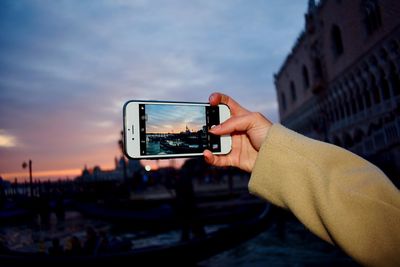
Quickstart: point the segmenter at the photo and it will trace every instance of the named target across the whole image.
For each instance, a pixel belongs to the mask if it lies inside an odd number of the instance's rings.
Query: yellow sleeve
[[[400,192],[380,170],[369,162],[354,154],[337,146],[317,141],[296,133],[280,125],[276,124],[272,126],[261,148],[253,170],[249,184],[250,192],[269,201],[274,204],[291,210],[297,218],[314,233],[323,239],[339,246],[349,255],[361,264],[369,266],[400,266]]]

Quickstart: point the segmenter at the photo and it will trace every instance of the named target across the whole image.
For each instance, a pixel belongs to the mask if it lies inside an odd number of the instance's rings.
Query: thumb
[[[203,154],[205,161],[209,164],[216,166],[233,166],[228,156],[219,156],[215,155],[209,150],[204,150]]]

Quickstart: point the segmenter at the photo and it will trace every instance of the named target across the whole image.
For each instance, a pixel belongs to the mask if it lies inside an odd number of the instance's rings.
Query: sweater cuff
[[[260,149],[254,166],[249,183],[249,189],[250,193],[267,200],[274,204],[284,208],[288,208],[291,194],[298,190],[300,191],[307,190],[304,186],[304,182],[294,178],[304,171],[304,164],[305,159],[297,151],[304,148],[310,140],[303,139],[310,139],[303,136],[299,140],[299,134],[279,124],[274,124],[270,129],[267,136]],[[286,191],[291,191],[289,195]]]

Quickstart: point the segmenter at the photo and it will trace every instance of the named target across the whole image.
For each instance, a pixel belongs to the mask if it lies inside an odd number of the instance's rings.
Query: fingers
[[[238,115],[243,114],[249,112],[249,111],[244,108],[240,105],[234,100],[230,97],[224,94],[220,93],[214,93],[210,95],[209,100],[209,101],[212,106],[220,104],[225,104],[230,108],[232,115]]]
[[[253,115],[255,113],[250,113],[245,115],[232,117],[227,120],[221,124],[211,128],[209,131],[213,134],[219,135],[230,134],[234,132],[245,132],[251,129],[255,123],[257,118]]]

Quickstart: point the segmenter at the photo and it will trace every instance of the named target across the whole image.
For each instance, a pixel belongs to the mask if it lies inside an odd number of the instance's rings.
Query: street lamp
[[[125,183],[127,180],[127,170],[125,158],[124,149],[124,132],[122,131],[119,133],[121,134],[121,138],[118,142],[119,145],[122,153],[123,165],[123,177]]]
[[[30,185],[30,196],[33,197],[33,186],[32,171],[32,160],[29,160],[29,169]],[[25,162],[22,163],[22,167],[23,169],[27,168],[28,164]]]

